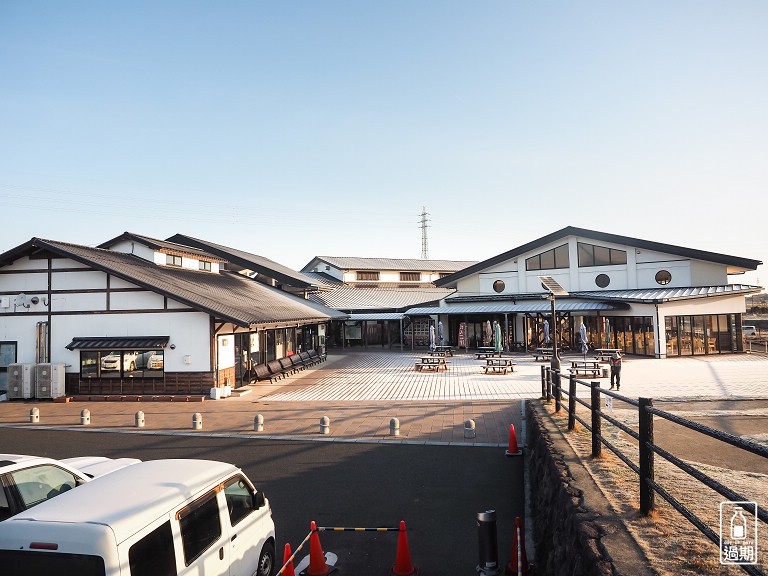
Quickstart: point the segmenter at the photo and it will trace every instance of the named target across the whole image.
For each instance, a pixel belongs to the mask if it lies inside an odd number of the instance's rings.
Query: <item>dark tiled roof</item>
[[[55,241],[34,238],[28,242],[0,256],[0,266],[29,253],[46,251],[56,255],[68,257],[99,270],[112,274],[125,280],[219,318],[244,326],[266,324],[300,322],[305,323],[326,321],[331,318],[345,317],[334,310],[328,309],[236,273],[214,273],[157,265],[133,255]]]
[[[318,284],[322,286],[331,287],[339,287],[343,285],[342,281],[324,272],[304,272],[303,274],[308,277],[314,280]]]
[[[762,287],[740,284],[694,287],[639,289],[615,290],[575,292],[570,295],[574,297],[614,301],[650,303],[659,303],[668,301],[712,297],[726,295],[758,293],[762,291]]]
[[[98,248],[102,248],[109,249],[117,243],[125,240],[138,242],[154,250],[160,250],[185,253],[198,258],[203,258],[207,260],[220,261],[225,261],[222,258],[198,248],[169,241],[156,239],[141,235],[128,232],[124,233],[99,245]]]
[[[699,250],[619,235],[569,226],[550,234],[478,263],[445,277],[435,281],[436,286],[450,286],[460,279],[475,274],[495,265],[502,263],[563,238],[570,236],[577,236],[583,238],[630,246],[694,259],[726,265],[729,269],[729,273],[756,269],[763,262],[755,260]]]
[[[170,340],[170,336],[150,336],[138,337],[76,337],[66,348],[72,350],[80,349],[93,350],[109,350],[113,349],[124,350],[148,350],[161,348],[165,348]]]
[[[379,270],[402,271],[423,271],[440,272],[459,271],[476,263],[474,261],[433,260],[411,259],[375,258],[349,257],[316,256],[313,260],[319,260],[327,263],[341,270]]]
[[[274,279],[283,284],[298,288],[309,288],[315,285],[313,279],[287,267],[264,257],[243,251],[181,234],[175,234],[166,241],[195,247],[217,255],[236,265]]]
[[[437,288],[416,288],[412,289],[404,288],[381,289],[375,288],[342,287],[333,291],[313,294],[312,298],[326,306],[340,310],[379,310],[398,311],[421,304],[439,301],[454,292],[452,290]]]
[[[520,303],[510,302],[504,303],[487,303],[465,304],[437,307],[415,307],[407,310],[404,315],[411,316],[418,316],[438,314],[492,314],[515,313],[548,313],[551,309],[551,304],[544,301],[528,301]],[[630,308],[628,304],[617,302],[579,302],[557,301],[557,312],[613,311]]]

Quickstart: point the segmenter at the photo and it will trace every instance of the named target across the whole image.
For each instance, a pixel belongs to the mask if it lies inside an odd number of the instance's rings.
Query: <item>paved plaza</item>
[[[407,351],[349,350],[329,353],[328,361],[276,382],[249,386],[246,395],[202,402],[84,402],[19,401],[0,403],[0,426],[120,431],[125,433],[188,434],[278,439],[311,439],[322,441],[508,446],[510,423],[524,435],[520,404],[541,396],[541,363],[526,354],[515,355],[515,372],[504,374],[485,374],[482,368],[485,362],[466,352],[448,358],[448,369],[437,372],[416,371],[414,366],[423,353]],[[768,357],[764,354],[739,354],[714,357],[653,359],[625,356],[621,393],[631,397],[645,396],[660,400],[727,400],[768,399]],[[203,430],[192,431],[192,417],[197,411],[203,415]],[[465,438],[465,422],[471,418],[475,424],[475,438]],[[39,424],[29,424],[29,410],[37,406],[41,415]],[[324,415],[330,419],[330,434],[320,435],[320,420]],[[91,410],[91,425],[80,426],[81,409]],[[400,436],[390,436],[390,419],[399,418]],[[135,412],[144,411],[146,427],[135,428]],[[254,419],[258,413],[264,417],[264,432],[254,431]],[[579,396],[589,396],[588,387],[579,385]],[[602,387],[608,387],[608,379],[599,378]],[[23,447],[8,448],[11,452],[23,452]],[[564,369],[572,357],[563,356]]]

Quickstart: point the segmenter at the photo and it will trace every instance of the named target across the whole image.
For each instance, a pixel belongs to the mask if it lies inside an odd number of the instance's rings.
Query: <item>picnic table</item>
[[[553,348],[549,347],[539,347],[534,349],[533,354],[535,360],[538,361],[540,357],[542,361],[547,360],[552,358]]]
[[[608,362],[608,359],[615,353],[621,353],[621,349],[613,348],[597,348],[593,351],[597,354],[596,355],[595,359],[602,362]]]
[[[501,353],[496,351],[496,348],[491,346],[486,347],[480,346],[482,347],[477,347],[477,352],[475,353],[476,359],[487,358],[485,359],[495,356],[501,356]]]
[[[572,360],[571,365],[570,372],[575,375],[591,375],[594,377],[599,377],[601,372],[600,362],[597,360]]]
[[[510,358],[486,358],[486,365],[483,367],[486,374],[493,373],[497,373],[506,374],[507,370],[514,373],[514,366],[517,364]]]
[[[446,345],[436,345],[435,348],[434,353],[441,353],[444,355],[454,356],[454,350],[452,346]]]
[[[438,372],[441,369],[448,370],[448,364],[444,356],[424,356],[426,357],[421,357],[419,361],[415,362],[415,371],[423,371],[425,370]]]

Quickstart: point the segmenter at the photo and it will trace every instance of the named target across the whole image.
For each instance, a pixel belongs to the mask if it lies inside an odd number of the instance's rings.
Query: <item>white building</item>
[[[323,349],[327,322],[346,315],[277,288],[272,278],[283,273],[245,275],[241,263],[235,266],[236,271],[227,270],[227,258],[196,247],[126,233],[96,248],[36,238],[0,255],[0,388],[4,388],[9,363],[52,363],[65,365],[68,394],[197,394],[226,383],[234,386],[251,381],[254,365],[310,349]],[[288,274],[283,280],[286,285],[292,282]]]
[[[567,227],[435,281],[436,286],[456,289],[437,308],[419,307],[409,309],[406,314],[412,317],[428,315],[447,324],[451,344],[472,347],[486,344],[486,321],[498,320],[505,329],[505,345],[510,349],[525,349],[543,344],[551,323],[551,306],[539,276],[550,276],[570,294],[556,299],[558,344],[563,348],[578,349],[581,323],[585,325],[589,343],[596,347],[617,347],[628,353],[658,357],[723,353],[742,350],[741,317],[745,310],[745,296],[761,292],[761,287],[729,283],[729,277],[757,269],[760,261],[572,227]]]

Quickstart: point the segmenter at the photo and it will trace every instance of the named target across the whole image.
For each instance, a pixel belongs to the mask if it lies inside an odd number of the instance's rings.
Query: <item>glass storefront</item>
[[[162,349],[154,350],[128,350],[80,351],[80,375],[82,379],[97,378],[164,378],[164,354]]]
[[[666,356],[704,355],[735,352],[742,350],[743,346],[737,328],[741,323],[741,314],[674,316],[665,318],[666,348]]]

